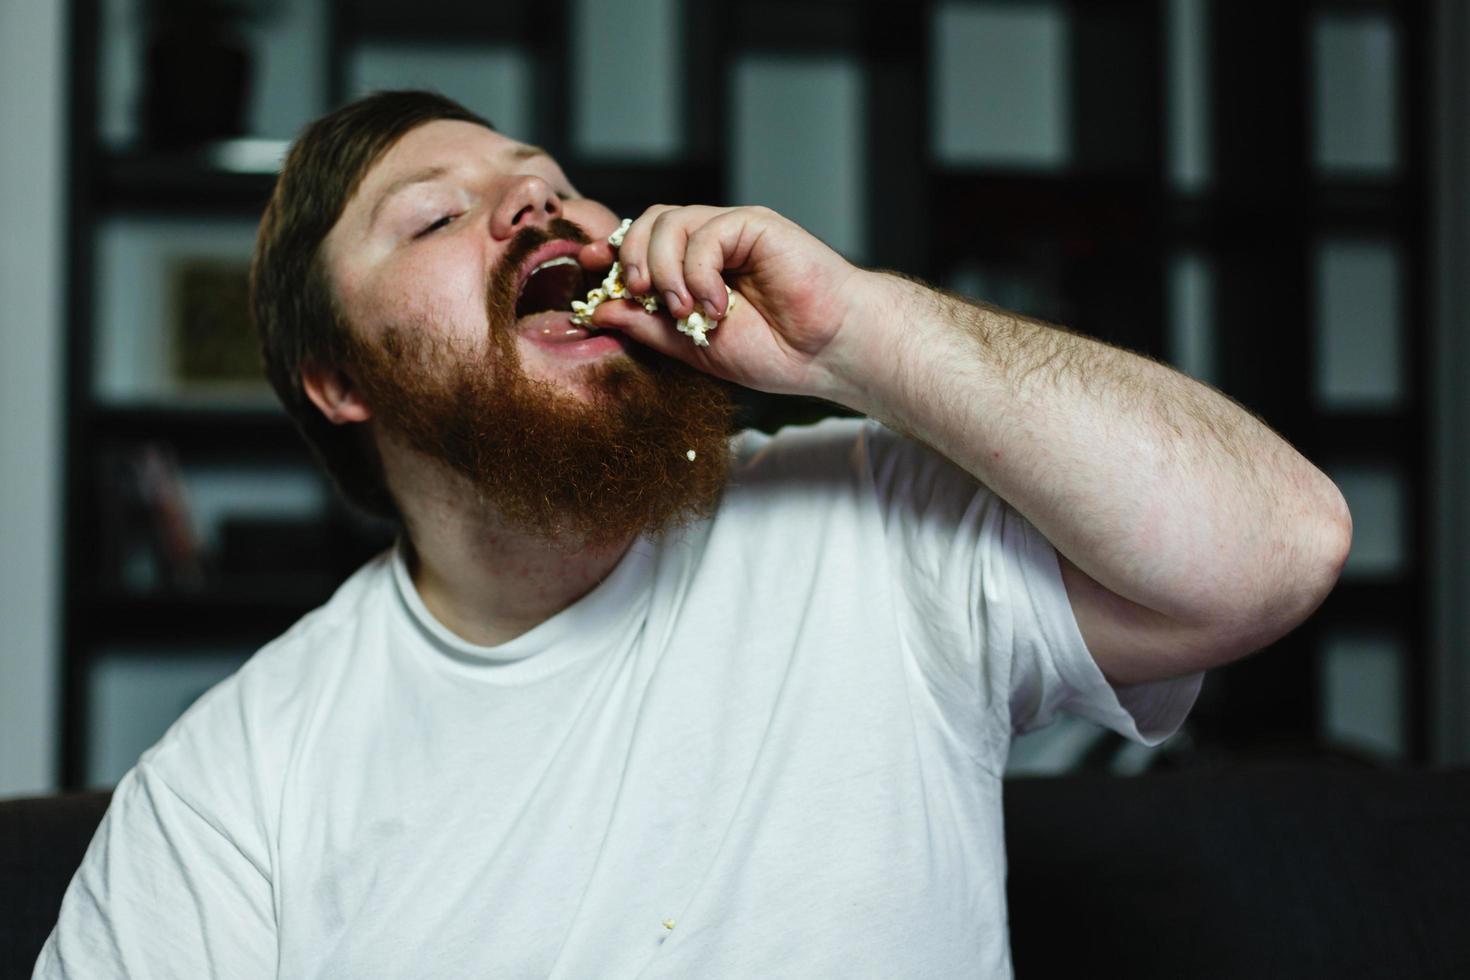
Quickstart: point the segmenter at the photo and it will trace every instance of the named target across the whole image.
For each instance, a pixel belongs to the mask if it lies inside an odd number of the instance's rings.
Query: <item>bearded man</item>
[[[1194,703],[1204,671],[1262,648],[1299,624],[1333,587],[1349,549],[1351,518],[1330,480],[1230,399],[1151,360],[884,272],[858,268],[791,221],[762,207],[650,207],[612,248],[618,215],[579,194],[553,159],[449,101],[422,93],[383,93],[340,109],[309,127],[291,150],[262,223],[253,272],[254,310],[270,379],[342,491],[362,508],[401,522],[398,543],[192,707],[121,781],[37,965],[37,977],[762,977],[1010,975],[1000,791],[1010,738],[1068,710],[1151,746],[1175,731]],[[861,414],[775,433],[732,432],[731,385],[828,399]],[[632,294],[660,297],[660,311],[624,299],[600,305],[588,329],[572,325],[568,308],[618,260]],[[693,345],[672,323],[698,309],[721,319],[707,346]]]

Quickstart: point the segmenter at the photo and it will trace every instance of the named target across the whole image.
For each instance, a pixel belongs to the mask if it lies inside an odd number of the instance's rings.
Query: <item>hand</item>
[[[618,251],[627,287],[636,295],[656,294],[667,309],[650,315],[641,305],[626,300],[603,303],[591,320],[598,327],[619,329],[637,341],[716,376],[764,392],[833,398],[849,389],[842,372],[853,331],[848,327],[865,298],[869,276],[804,229],[766,207],[655,206],[633,222]],[[697,310],[720,318],[719,327],[708,334],[709,347],[699,347],[675,328],[673,320]],[[728,316],[725,283],[737,294]]]

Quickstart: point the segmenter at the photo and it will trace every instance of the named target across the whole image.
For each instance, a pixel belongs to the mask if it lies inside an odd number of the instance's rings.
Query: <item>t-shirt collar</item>
[[[440,652],[461,665],[482,670],[489,668],[502,670],[534,663],[534,673],[541,675],[596,649],[598,638],[614,633],[624,618],[646,610],[656,547],[643,536],[636,539],[610,574],[587,594],[526,632],[504,643],[488,646],[470,642],[449,629],[427,609],[413,581],[408,565],[408,540],[401,534],[393,547],[391,563],[397,596],[412,625]]]

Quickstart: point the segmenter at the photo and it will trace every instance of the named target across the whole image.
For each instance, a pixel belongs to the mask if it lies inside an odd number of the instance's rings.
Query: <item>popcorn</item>
[[[640,303],[650,313],[655,312],[661,305],[657,297],[650,295],[636,298],[628,289],[622,278],[621,263],[615,260],[601,286],[590,290],[585,301],[573,301],[570,306],[573,312],[572,323],[578,326],[588,325],[596,308],[604,302],[615,299],[630,299]],[[690,316],[677,319],[676,328],[691,338],[697,346],[705,347],[710,346],[705,334],[718,327],[719,321],[696,310]],[[631,224],[632,219],[623,219],[620,225],[606,240],[615,248],[620,247]],[[727,284],[727,315],[734,305],[734,293]]]
[[[689,317],[678,319],[676,323],[677,329],[690,337],[697,346],[706,347],[710,344],[705,335],[708,330],[713,330],[719,325],[717,320],[694,310]],[[733,295],[727,285],[727,294],[731,296],[733,302]]]
[[[615,261],[601,285],[589,291],[586,301],[574,301],[570,304],[573,311],[572,323],[582,327],[589,322],[594,311],[601,303],[613,299],[632,299],[641,303],[648,312],[654,312],[658,307],[658,301],[654,296],[635,297],[630,293],[622,279],[621,264]]]
[[[626,233],[630,229],[633,219],[624,218],[617,229],[609,235],[607,242],[615,248],[619,248],[623,243]]]

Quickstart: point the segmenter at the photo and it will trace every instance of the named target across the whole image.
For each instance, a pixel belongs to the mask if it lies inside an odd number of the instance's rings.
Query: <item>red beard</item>
[[[388,326],[376,343],[364,342],[348,331],[347,365],[379,423],[398,441],[465,478],[481,498],[509,527],[569,550],[614,546],[641,532],[654,536],[713,514],[728,476],[736,408],[734,386],[634,342],[626,354],[611,354],[586,368],[582,381],[591,398],[583,399],[555,384],[525,375],[517,346],[514,311],[519,268],[545,242],[563,238],[585,243],[588,236],[575,224],[554,218],[548,231],[530,227],[518,235],[497,268],[488,287],[489,343],[486,352],[466,354],[423,328]]]

